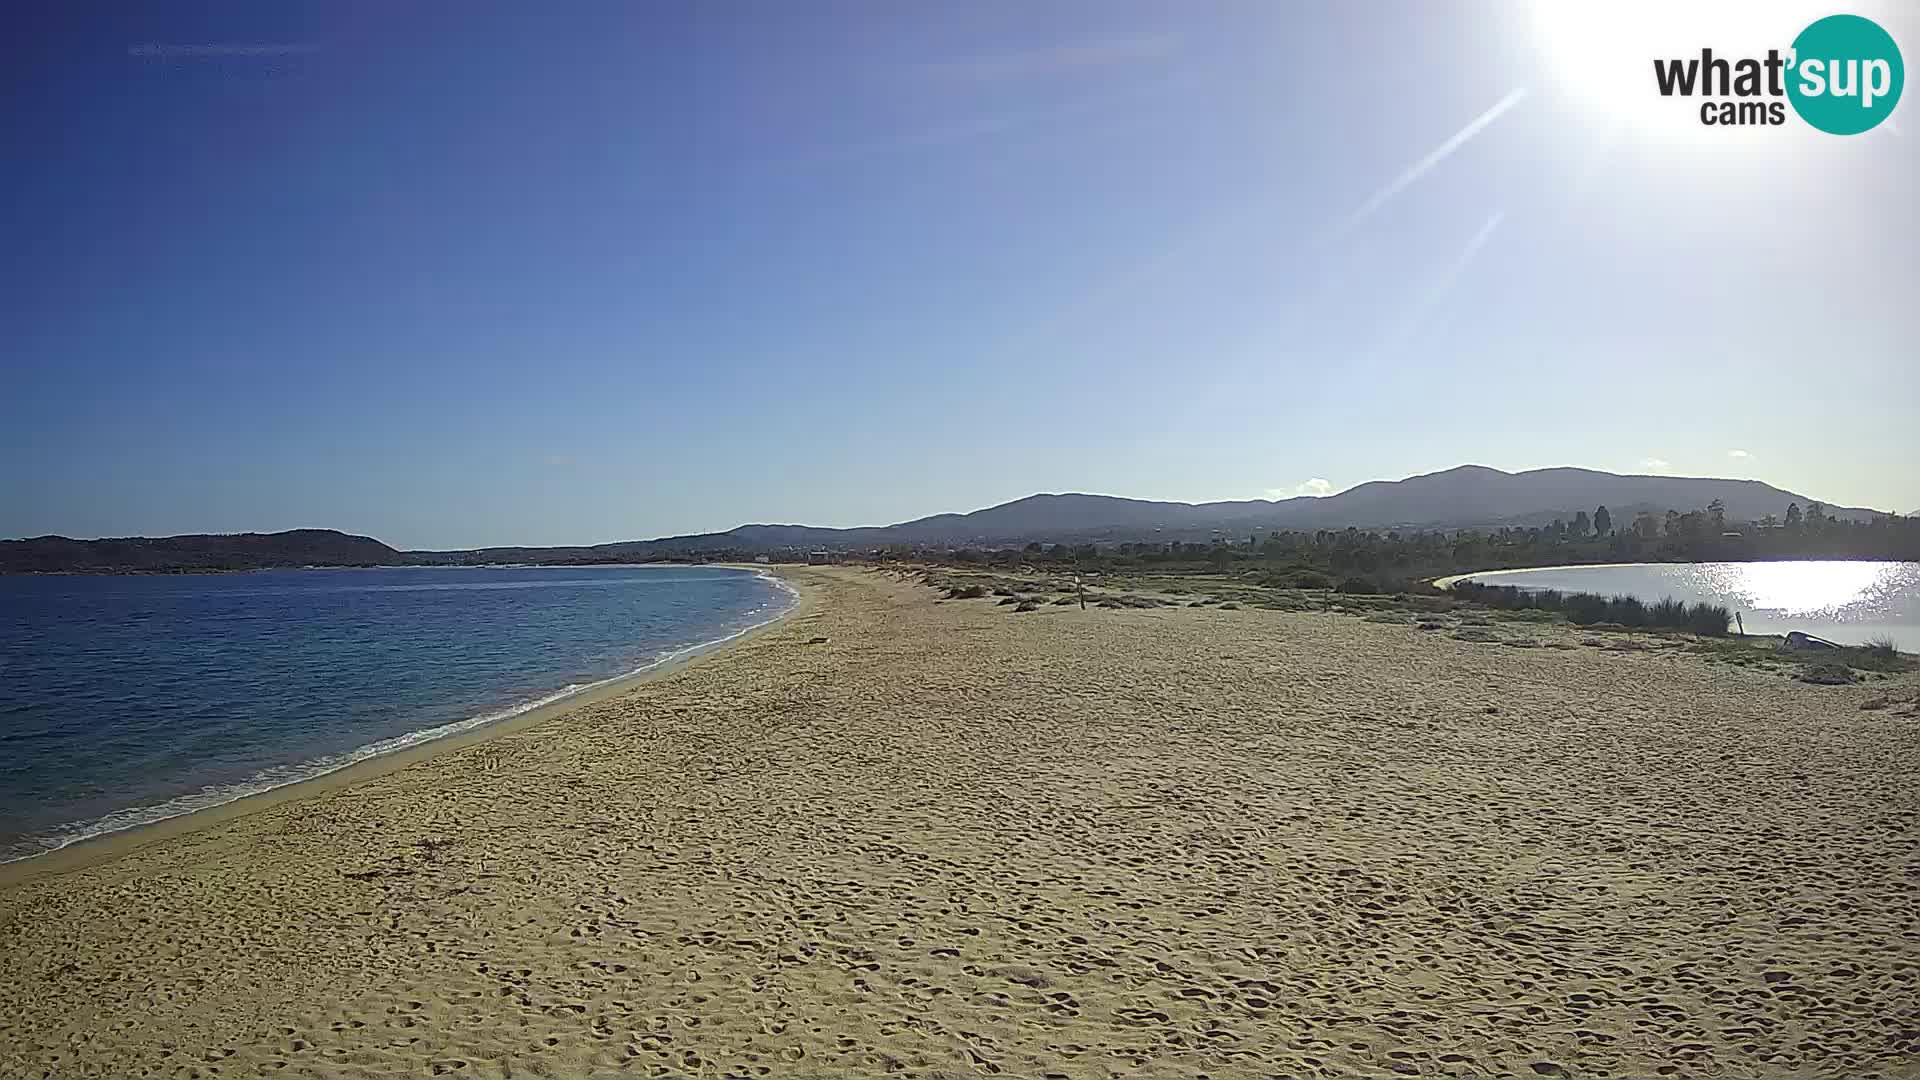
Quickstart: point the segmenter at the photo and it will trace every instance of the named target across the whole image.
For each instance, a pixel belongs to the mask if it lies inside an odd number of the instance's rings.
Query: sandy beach
[[[1581,648],[1571,629],[1541,628],[1560,648],[1506,649],[1342,615],[1186,608],[1013,611],[986,601],[954,601],[882,571],[788,569],[805,602],[791,618],[683,669],[560,713],[231,813],[6,868],[0,883],[0,1076],[1057,1076],[1920,1076],[1920,721],[1911,708],[1860,709],[1865,700],[1914,681],[1822,688],[1668,652]]]

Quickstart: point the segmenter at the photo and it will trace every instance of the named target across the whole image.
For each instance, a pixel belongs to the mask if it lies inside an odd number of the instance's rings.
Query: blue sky
[[[1753,476],[1836,503],[1920,510],[1920,258],[1920,119],[1904,104],[1890,125],[1847,139],[1789,126],[1715,131],[1652,91],[1649,57],[1744,37],[1785,45],[1822,7],[1722,9],[1687,23],[1597,5],[1244,3],[784,4],[381,5],[73,6],[8,16],[0,300],[9,357],[0,408],[0,535],[116,535],[333,526],[408,547],[593,542],[726,528],[750,520],[873,525],[1061,489],[1192,500],[1328,490],[1467,463]],[[1920,56],[1913,10],[1867,6],[1908,50]]]

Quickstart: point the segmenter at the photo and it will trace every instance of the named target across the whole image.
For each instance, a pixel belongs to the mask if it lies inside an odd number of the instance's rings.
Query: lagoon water
[[[1782,634],[1795,629],[1846,644],[1862,644],[1877,638],[1892,638],[1902,651],[1920,652],[1920,562],[1771,561],[1587,566],[1465,574],[1467,579],[1484,584],[1632,596],[1651,603],[1669,597],[1689,602],[1720,603],[1740,613],[1748,634]]]
[[[620,566],[585,568],[420,568],[271,571],[222,575],[0,577],[0,862],[28,857],[95,835],[164,819],[332,771],[371,756],[492,722],[718,642],[777,616],[792,603],[791,591],[769,577],[738,569]]]

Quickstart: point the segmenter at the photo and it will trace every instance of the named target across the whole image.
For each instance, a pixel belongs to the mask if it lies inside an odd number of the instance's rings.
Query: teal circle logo
[[[1786,92],[1794,109],[1810,126],[1837,135],[1859,134],[1877,126],[1897,105],[1905,82],[1901,53],[1891,36],[1874,21],[1856,15],[1844,14],[1825,17],[1806,27],[1793,42],[1792,72]]]

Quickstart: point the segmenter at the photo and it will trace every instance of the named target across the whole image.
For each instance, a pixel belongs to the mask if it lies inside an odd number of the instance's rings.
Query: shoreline
[[[1440,589],[1448,589],[1461,580],[1493,574],[1502,574],[1612,568],[1625,568],[1653,566],[1692,565],[1698,564],[1683,562],[1626,562],[1567,564],[1548,566],[1488,569],[1448,575],[1433,579],[1429,583]],[[1732,561],[1778,561],[1774,560],[1727,560]]]
[[[736,646],[540,723],[531,717],[454,752],[298,789],[321,793],[154,844],[0,893],[0,1075],[291,1076],[889,1075],[898,1077],[1184,1075],[1586,1075],[1900,1073],[1918,1012],[1883,1004],[1912,967],[1901,824],[1920,812],[1920,674],[1849,687],[1805,684],[1669,648],[1585,647],[1576,627],[1528,624],[1526,650],[1392,622],[1253,608],[1036,608],[944,599],[909,570],[784,566],[804,604]]]
[[[1697,561],[1689,560],[1558,564],[1550,566],[1536,566],[1488,569],[1447,575],[1431,579],[1429,584],[1440,589],[1448,589],[1460,580],[1487,575],[1594,569],[1701,565],[1718,563],[1725,564],[1762,564],[1788,562],[1879,563],[1899,564],[1906,560],[1873,558],[1796,559],[1742,559]]]
[[[766,579],[792,597],[792,603],[775,616],[718,639],[683,647],[642,668],[587,685],[574,692],[491,721],[367,757],[332,770],[177,815],[93,835],[44,852],[0,864],[0,894],[28,883],[109,861],[139,848],[199,831],[287,803],[362,783],[429,759],[532,728],[680,672],[699,662],[728,652],[811,608],[812,597],[766,565],[711,563],[714,568],[748,571]]]

